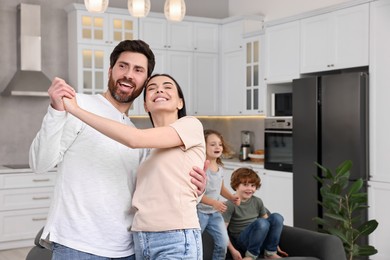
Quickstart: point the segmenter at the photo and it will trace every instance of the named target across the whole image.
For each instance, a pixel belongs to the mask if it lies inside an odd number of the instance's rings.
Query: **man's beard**
[[[130,103],[134,101],[142,92],[143,88],[134,88],[130,95],[128,94],[123,94],[122,92],[118,91],[118,86],[117,88],[116,83],[112,77],[113,76],[110,76],[108,84],[108,90],[109,90],[112,97],[117,101],[121,103]],[[131,80],[123,79],[120,80],[125,81],[132,83],[130,84],[135,85]]]

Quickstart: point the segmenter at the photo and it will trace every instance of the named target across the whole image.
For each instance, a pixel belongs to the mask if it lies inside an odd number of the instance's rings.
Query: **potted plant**
[[[324,214],[322,218],[318,217],[313,219],[320,225],[322,231],[328,233],[332,234],[338,237],[342,240],[347,257],[347,259],[351,260],[355,257],[372,255],[377,253],[375,247],[362,243],[359,239],[372,233],[377,227],[379,223],[375,220],[370,220],[366,221],[362,216],[362,211],[368,208],[367,201],[367,193],[362,191],[363,181],[361,178],[352,182],[349,181],[350,171],[352,163],[349,159],[337,167],[334,173],[329,169],[317,163],[315,164],[323,171],[323,176],[314,176],[322,185],[320,189],[322,200],[317,203],[322,206]]]

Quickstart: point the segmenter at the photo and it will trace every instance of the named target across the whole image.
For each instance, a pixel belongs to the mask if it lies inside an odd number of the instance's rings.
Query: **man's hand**
[[[75,92],[73,88],[65,82],[66,81],[60,78],[56,77],[55,77],[51,85],[48,90],[48,93],[50,97],[51,102],[51,106],[55,109],[60,111],[64,111],[65,109],[63,101],[63,97],[72,98],[75,96]]]
[[[198,196],[200,196],[204,193],[206,186],[207,180],[206,175],[205,171],[206,172],[209,166],[210,162],[207,160],[206,160],[204,165],[204,169],[203,170],[198,167],[193,167],[193,169],[190,173],[191,178],[191,182],[197,187],[197,192]]]

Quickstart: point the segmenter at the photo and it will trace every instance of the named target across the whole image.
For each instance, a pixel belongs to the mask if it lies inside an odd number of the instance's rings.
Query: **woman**
[[[202,252],[201,233],[196,210],[197,198],[196,187],[192,184],[188,173],[194,165],[201,167],[205,160],[205,144],[202,123],[197,119],[186,115],[184,96],[178,83],[170,76],[166,74],[158,74],[151,77],[145,84],[144,97],[145,110],[149,113],[154,128],[146,129],[138,129],[95,115],[80,108],[74,99],[64,99],[66,110],[100,132],[121,143],[132,148],[153,148],[149,156],[140,166],[138,171],[136,188],[133,198],[133,207],[136,211],[131,229],[134,233],[136,259],[202,259]]]

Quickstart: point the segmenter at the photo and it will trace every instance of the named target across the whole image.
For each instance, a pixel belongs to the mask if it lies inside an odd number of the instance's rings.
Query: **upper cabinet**
[[[140,20],[140,39],[148,43],[152,49],[165,49],[170,50],[193,51],[193,27],[191,22],[183,21],[179,23],[170,22],[163,18],[146,17]]]
[[[243,38],[244,30],[244,24],[243,20],[239,20],[237,21],[232,22],[225,24],[223,24],[222,29],[222,51],[223,53],[242,50],[244,46]]]
[[[264,46],[264,36],[263,34],[246,38],[245,39],[245,72],[246,70],[245,79],[245,114],[265,115],[266,87],[264,83],[264,70],[265,70],[263,54],[265,49]]]
[[[355,6],[324,14],[315,16],[301,20],[301,73],[307,73],[332,70],[355,67],[368,66],[369,28],[369,3]]]
[[[200,18],[198,22],[194,17],[191,21],[184,21],[179,23],[169,22],[164,18],[156,17],[148,17],[140,20],[140,38],[149,44],[156,56],[156,65],[154,73],[167,73],[173,76],[182,88],[185,97],[187,113],[194,115],[217,115],[219,110],[217,105],[219,100],[217,95],[219,70],[218,64],[219,30],[219,24],[212,22],[205,22]]]
[[[199,22],[195,22],[183,21],[179,23],[175,22],[169,22],[164,18],[149,17],[141,19],[140,23],[140,38],[149,44],[152,49],[163,49],[179,51],[188,51],[211,52],[218,53],[218,49],[219,39],[218,41],[219,29],[218,24]]]
[[[251,20],[241,19],[227,22],[222,25],[222,39],[221,43],[222,47],[221,59],[222,67],[222,78],[221,93],[222,97],[221,104],[221,115],[243,115],[264,114],[264,96],[265,88],[263,84],[264,69],[263,62],[263,35],[261,35],[262,25],[261,16],[256,19]],[[244,39],[244,35],[253,34],[253,30],[257,30],[257,34]]]
[[[73,4],[67,7],[68,15],[68,19],[69,73],[69,82],[79,93],[94,94],[98,94],[104,92],[107,87],[108,80],[109,60],[109,56],[116,45],[123,40],[130,40],[138,38],[138,19],[131,17],[126,10],[110,8],[103,14],[94,14],[87,11],[83,5],[77,4]],[[138,105],[134,105],[129,112],[131,114],[138,114]]]
[[[265,64],[266,71],[265,80],[267,84],[282,83],[292,82],[292,79],[299,78],[300,74],[300,25],[299,21],[294,21],[290,22],[271,26],[266,26],[265,43],[266,49],[265,53],[266,59],[265,57],[266,65]]]
[[[389,82],[390,56],[390,0],[380,0],[371,3],[370,28],[370,65],[369,69],[370,77],[369,112],[370,123],[369,134],[370,141],[369,145],[370,161],[370,179],[374,181],[386,182],[390,183],[390,166],[388,162],[388,158],[389,150],[387,141],[390,130],[390,121],[383,119],[388,117],[388,110],[385,108],[388,107],[390,93]]]

